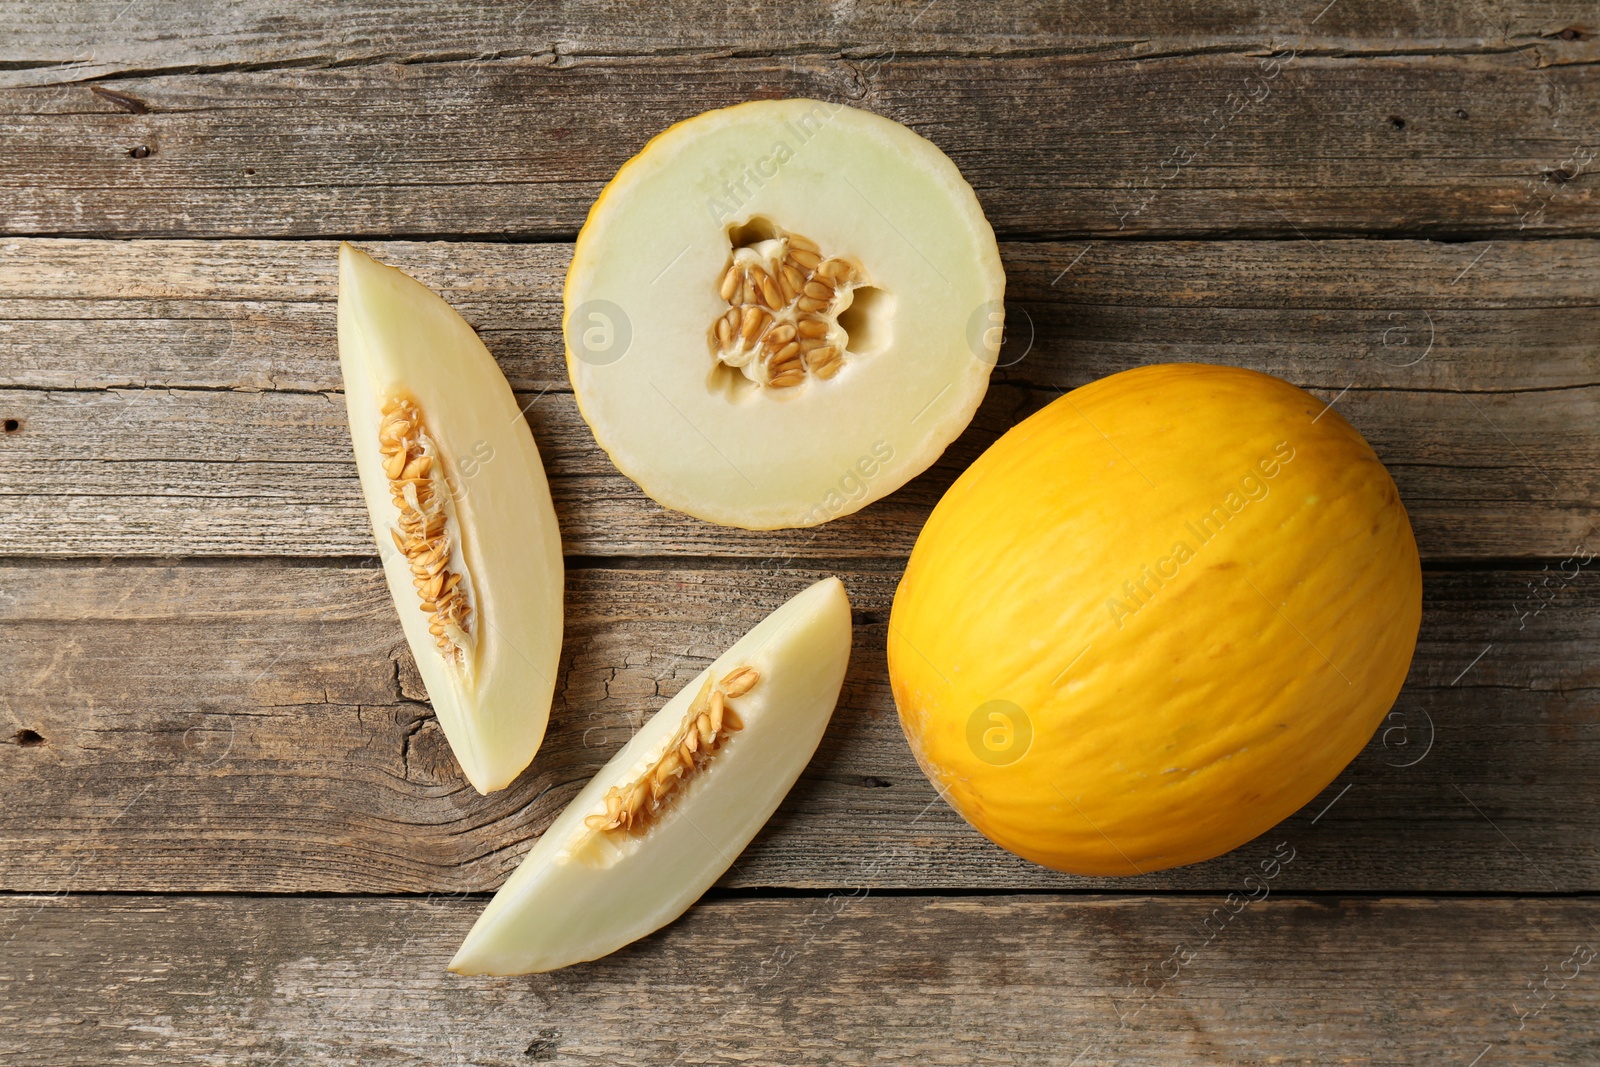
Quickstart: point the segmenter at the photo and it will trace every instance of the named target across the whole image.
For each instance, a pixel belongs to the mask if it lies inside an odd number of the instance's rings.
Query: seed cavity
[[[730,308],[713,323],[708,334],[713,357],[721,364],[740,370],[747,378],[765,388],[784,390],[799,386],[809,378],[830,379],[844,366],[849,337],[838,318],[852,303],[855,288],[868,284],[860,267],[840,257],[825,257],[816,242],[767,224],[759,238],[733,249],[731,262],[718,281],[718,295]],[[807,347],[805,341],[821,342]]]
[[[473,594],[459,546],[452,496],[434,444],[418,406],[409,398],[393,397],[382,404],[378,448],[398,518],[390,531],[394,544],[406,558],[422,611],[429,615],[429,630],[443,659],[465,669],[471,669],[474,645]]]
[[[591,830],[614,835],[642,834],[670,808],[674,797],[698,774],[703,773],[718,751],[724,747],[731,734],[743,728],[743,721],[728,701],[747,695],[761,679],[756,669],[746,664],[724,675],[718,684],[709,675],[658,761],[634,782],[612,787],[604,796],[605,813],[587,816],[584,824]]]

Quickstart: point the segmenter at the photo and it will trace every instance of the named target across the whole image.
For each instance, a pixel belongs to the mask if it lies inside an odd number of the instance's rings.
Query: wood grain
[[[1267,36],[1245,54],[1198,52],[1118,61],[1093,54],[1026,54],[1002,57],[835,56],[588,58],[561,55],[312,69],[240,70],[118,77],[107,81],[0,89],[0,128],[8,145],[0,233],[106,236],[498,236],[570,239],[606,180],[655,133],[698,112],[755,98],[805,96],[856,104],[910,125],[945,150],[972,184],[998,233],[1013,237],[1390,234],[1450,237],[1600,234],[1600,198],[1594,196],[1600,86],[1587,64],[1536,66],[1513,44],[1493,53],[1440,56],[1294,54],[1292,41]]]
[[[1040,387],[1073,385],[1157,358],[1236,363],[1273,368],[1315,388],[1450,390],[1502,392],[1557,389],[1596,380],[1600,362],[1590,338],[1600,327],[1600,240],[1451,243],[1405,240],[1007,242],[1001,245],[1014,320],[996,379]],[[15,239],[0,245],[0,387],[69,389],[182,388],[335,392],[341,387],[333,334],[337,244],[319,241]],[[561,291],[572,251],[569,244],[375,241],[360,246],[408,271],[444,296],[483,336],[516,390],[568,389],[560,331]]]
[[[13,933],[0,950],[0,1055],[41,1067],[71,1064],[591,1064],[1108,1065],[1335,1063],[1430,1065],[1593,1062],[1600,1055],[1596,904],[1592,899],[1496,900],[1293,899],[1274,895],[1243,907],[1220,899],[900,898],[858,897],[704,901],[668,929],[602,960],[546,975],[501,979],[455,977],[443,968],[483,904],[482,898],[353,900],[189,897],[13,898],[0,902],[0,927]]]
[[[1600,488],[1600,353],[1591,340],[1600,329],[1600,245],[1580,240],[1451,245],[1405,241],[1011,243],[1005,247],[1012,326],[1001,369],[975,424],[928,475],[857,515],[807,531],[752,533],[715,527],[660,509],[615,471],[580,420],[567,388],[559,329],[559,293],[569,246],[378,242],[372,250],[441,290],[481,332],[523,399],[550,472],[569,553],[582,555],[715,556],[773,559],[903,556],[939,494],[984,446],[1064,389],[1142,363],[1182,360],[1248,365],[1280,375],[1330,400],[1368,436],[1395,475],[1428,559],[1563,558],[1589,533]],[[0,244],[0,414],[19,425],[0,439],[0,523],[9,555],[363,556],[373,552],[349,453],[333,334],[333,245],[301,242],[125,242],[31,239]]]
[[[1190,7],[1145,0],[1096,7],[1033,2],[981,6],[868,0],[824,12],[768,0],[718,4],[681,0],[620,8],[586,0],[511,7],[481,3],[424,3],[419,0],[365,0],[340,5],[339,19],[329,21],[319,9],[248,0],[217,8],[198,8],[177,0],[81,0],[67,8],[10,0],[0,4],[0,23],[9,29],[0,43],[0,85],[77,81],[133,71],[194,69],[345,66],[363,63],[436,61],[452,57],[793,53],[1002,55],[1035,52],[1092,51],[1122,57],[1190,50],[1255,49],[1268,42],[1343,53],[1521,50],[1545,65],[1576,61],[1590,54],[1595,13],[1583,3],[1482,1],[1460,6],[1420,2],[1312,4],[1279,0],[1251,5]]]
[[[647,716],[754,622],[821,573],[807,569],[575,569],[568,574],[566,639],[551,729],[534,767],[508,790],[482,799],[463,781],[429,711],[380,577],[361,562],[13,563],[0,570],[0,851],[1,890],[480,892],[500,883],[551,819]],[[1421,644],[1403,697],[1363,755],[1320,798],[1258,842],[1206,865],[1126,881],[1056,875],[1002,853],[940,802],[909,756],[889,694],[882,650],[897,570],[842,570],[856,613],[856,646],[841,703],[819,753],[772,823],[725,879],[725,885],[797,887],[1231,889],[1273,841],[1289,839],[1304,856],[1282,883],[1296,888],[1445,891],[1593,891],[1600,887],[1600,830],[1594,822],[1600,678],[1591,652],[1600,638],[1600,563],[1571,562],[1558,579],[1536,571],[1449,571],[1428,574]]]
[[[1600,195],[1600,26],[1591,2],[1502,0],[969,5],[915,0],[476,4],[359,0],[338,6],[169,0],[0,1],[0,1062],[38,1064],[916,1064],[1600,1063],[1600,960],[1567,977],[1575,946],[1600,949],[1599,590],[1592,561],[1600,478]],[[1404,693],[1361,757],[1305,809],[1231,855],[1194,867],[1120,882],[1055,875],[994,848],[938,799],[908,754],[889,695],[882,647],[896,578],[921,522],[956,473],[1009,426],[1068,388],[1131,366],[1178,359],[1259,367],[1309,388],[1365,432],[1396,475],[1427,558],[1423,636]],[[795,94],[846,102],[902,120],[951,154],[1005,242],[1010,330],[1002,366],[975,424],[928,475],[861,514],[812,531],[757,534],[715,528],[659,509],[613,469],[577,415],[561,360],[560,291],[573,237],[603,183],[659,129],[709,107]],[[480,798],[458,775],[378,577],[351,464],[333,342],[333,238],[367,235],[375,251],[443,292],[480,331],[520,395],[550,470],[569,555],[567,635],[552,727],[536,767],[496,797]],[[460,980],[442,968],[487,898],[579,787],[669,695],[773,606],[823,572],[842,575],[855,604],[856,648],[839,711],[807,772],[763,833],[684,920],[612,957],[545,977]]]

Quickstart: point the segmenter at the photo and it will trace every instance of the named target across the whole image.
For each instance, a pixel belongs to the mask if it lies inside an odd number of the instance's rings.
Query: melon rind
[[[1416,542],[1398,489],[1375,451],[1333,404],[1270,375],[1225,365],[1163,364],[1137,367],[1081,386],[1012,428],[957,479],[924,525],[895,595],[887,642],[889,676],[904,732],[918,762],[947,803],[995,843],[1029,860],[1079,876],[1130,876],[1201,862],[1239,847],[1314,800],[1363,749],[1388,715],[1408,675],[1422,617],[1422,575]]]

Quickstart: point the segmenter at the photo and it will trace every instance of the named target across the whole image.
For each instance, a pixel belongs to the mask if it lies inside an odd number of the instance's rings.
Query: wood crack
[[[1186,46],[1163,45],[1159,38],[1112,38],[1065,46],[989,46],[964,49],[901,47],[887,49],[868,41],[782,48],[750,48],[734,44],[653,48],[636,50],[592,49],[559,40],[540,46],[515,49],[426,52],[376,52],[345,55],[315,54],[258,60],[101,68],[83,62],[21,59],[0,63],[0,71],[95,71],[39,83],[11,82],[5,87],[30,88],[54,84],[84,84],[156,78],[310,70],[346,70],[386,66],[477,65],[545,60],[555,64],[725,59],[741,62],[781,61],[906,63],[950,60],[1015,61],[1109,57],[1118,62],[1168,61],[1204,57],[1262,58],[1293,48],[1297,57],[1362,60],[1442,58],[1525,54],[1525,46],[1551,45],[1551,36],[1525,33],[1498,45],[1485,38],[1428,41],[1406,49],[1378,43],[1304,44],[1307,35],[1284,32],[1276,38],[1247,38]],[[1544,66],[1585,65],[1597,60],[1577,59],[1540,64]]]

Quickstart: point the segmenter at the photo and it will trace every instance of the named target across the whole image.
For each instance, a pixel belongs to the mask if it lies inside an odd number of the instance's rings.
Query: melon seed
[[[642,833],[670,808],[673,796],[694,776],[704,771],[731,734],[744,728],[743,721],[728,701],[748,694],[760,680],[759,671],[746,664],[729,672],[715,686],[709,675],[687,712],[680,726],[652,767],[631,782],[608,789],[603,800],[605,811],[587,816],[584,824],[591,830],[609,833]]]
[[[468,651],[462,642],[469,636],[471,607],[461,581],[463,575],[447,568],[453,554],[440,480],[433,475],[434,460],[422,415],[413,402],[403,398],[391,398],[380,408],[383,416],[379,431],[379,450],[398,516],[398,527],[389,531],[396,547],[406,558],[418,595],[419,608],[429,615],[429,629],[441,654],[450,662],[462,663]]]
[[[863,284],[860,272],[847,260],[836,256],[824,258],[816,243],[798,234],[780,234],[778,238],[736,249],[718,284],[718,295],[729,307],[713,324],[708,336],[714,358],[772,389],[786,389],[802,384],[808,376],[833,377],[848,354],[840,345],[826,345],[837,326],[837,312],[832,310],[839,290]],[[801,361],[794,355],[827,346],[833,354]],[[789,350],[795,341],[801,342],[797,351]]]

